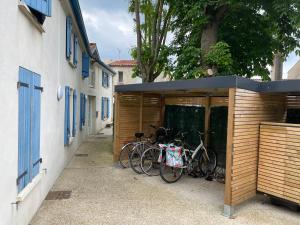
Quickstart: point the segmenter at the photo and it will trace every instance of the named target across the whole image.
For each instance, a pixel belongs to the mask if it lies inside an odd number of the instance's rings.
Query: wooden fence
[[[300,204],[300,125],[276,123],[263,123],[260,127],[260,144],[258,172],[258,181],[257,190],[278,197]]]

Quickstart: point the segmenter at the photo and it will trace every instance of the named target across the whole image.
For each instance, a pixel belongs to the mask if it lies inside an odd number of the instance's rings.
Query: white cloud
[[[95,10],[84,11],[82,12],[84,20],[87,30],[90,42],[95,42],[97,43],[100,54],[103,59],[114,58],[118,58],[118,54],[120,53],[120,58],[130,58],[129,50],[135,45],[135,39],[136,37],[133,28],[134,24],[131,15],[125,11],[117,10],[112,13],[99,9],[93,9]]]

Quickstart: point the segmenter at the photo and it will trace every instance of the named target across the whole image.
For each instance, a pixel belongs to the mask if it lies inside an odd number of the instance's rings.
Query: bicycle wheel
[[[209,175],[213,173],[216,167],[217,163],[217,157],[215,153],[216,152],[211,151],[207,151],[208,157],[208,159],[206,153],[203,151],[200,158],[199,163],[199,167],[204,176],[205,176]]]
[[[119,157],[119,162],[122,168],[127,168],[131,165],[129,165],[130,155],[135,145],[135,142],[132,142],[128,143],[122,147]]]
[[[141,168],[143,172],[149,176],[155,176],[159,175],[160,171],[160,162],[158,162],[160,153],[160,149],[155,147],[151,147],[144,151],[141,157]]]
[[[139,173],[137,174],[142,174],[143,172],[141,168],[141,157],[146,148],[150,147],[145,143],[137,143],[134,147],[131,154],[130,155],[130,165],[134,172]]]
[[[171,167],[166,165],[166,156],[163,156],[162,160],[160,164],[160,175],[163,180],[167,183],[174,183],[176,182],[182,177],[183,173],[183,168]]]

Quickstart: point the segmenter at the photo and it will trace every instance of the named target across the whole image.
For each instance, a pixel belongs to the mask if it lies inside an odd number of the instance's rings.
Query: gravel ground
[[[55,184],[52,189],[53,191],[62,190],[72,190],[71,198],[64,200],[45,200],[30,224],[35,225],[122,225],[153,225],[160,224],[169,225],[235,224],[269,224],[300,225],[300,214],[287,208],[271,205],[265,197],[260,195],[236,208],[236,215],[233,220],[222,216],[223,206],[223,197],[224,185],[214,181],[210,182],[205,180],[186,176],[174,184],[165,184],[160,177],[148,177],[136,174],[130,169],[122,169],[112,164],[112,139],[108,131],[103,135],[92,136],[78,149],[77,153],[87,153],[88,157],[74,157]]]

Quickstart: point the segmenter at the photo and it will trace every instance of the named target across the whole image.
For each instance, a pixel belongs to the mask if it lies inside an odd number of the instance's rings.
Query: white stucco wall
[[[113,66],[112,68],[116,71],[116,75],[114,76],[113,81],[114,85],[124,84],[131,84],[142,83],[142,79],[139,77],[132,78],[133,71],[133,67],[125,66]],[[156,78],[154,82],[163,82],[171,80],[167,77],[164,77],[163,73]],[[121,71],[123,72],[123,82],[121,83],[119,83],[119,76],[118,72]]]
[[[98,64],[94,65],[97,67],[96,72],[96,82],[98,86],[97,89],[98,92],[99,90],[99,94],[97,96],[97,101],[96,106],[97,110],[99,113],[96,122],[97,131],[99,131],[104,128],[105,128],[106,125],[113,122],[113,74],[107,70],[103,67]],[[108,97],[110,100],[110,117],[104,120],[101,119],[101,109],[102,111],[101,98],[104,97]],[[102,71],[104,71],[108,73],[109,75],[109,87],[102,87]]]
[[[0,93],[2,97],[0,103],[0,121],[1,127],[0,138],[1,148],[0,169],[1,173],[0,186],[0,225],[23,225],[28,224],[48,192],[86,135],[87,126],[79,132],[79,92],[95,95],[94,91],[89,89],[88,80],[82,80],[81,71],[82,67],[81,60],[81,49],[78,53],[78,67],[75,69],[70,66],[65,57],[65,41],[66,13],[60,0],[52,0],[52,16],[46,19],[44,25],[45,33],[41,34],[23,14],[18,7],[18,0],[1,0],[0,5],[0,74]],[[18,95],[17,84],[19,73],[19,65],[41,75],[41,81],[44,91],[41,95],[41,114],[40,155],[43,159],[40,170],[47,169],[47,172],[25,199],[17,206],[12,204],[16,199],[18,192],[16,182],[18,172]],[[77,134],[72,145],[64,147],[64,119],[65,103],[64,98],[58,102],[56,92],[59,85],[63,88],[67,85],[76,89],[78,94],[77,103]],[[82,41],[80,41],[82,49]]]

